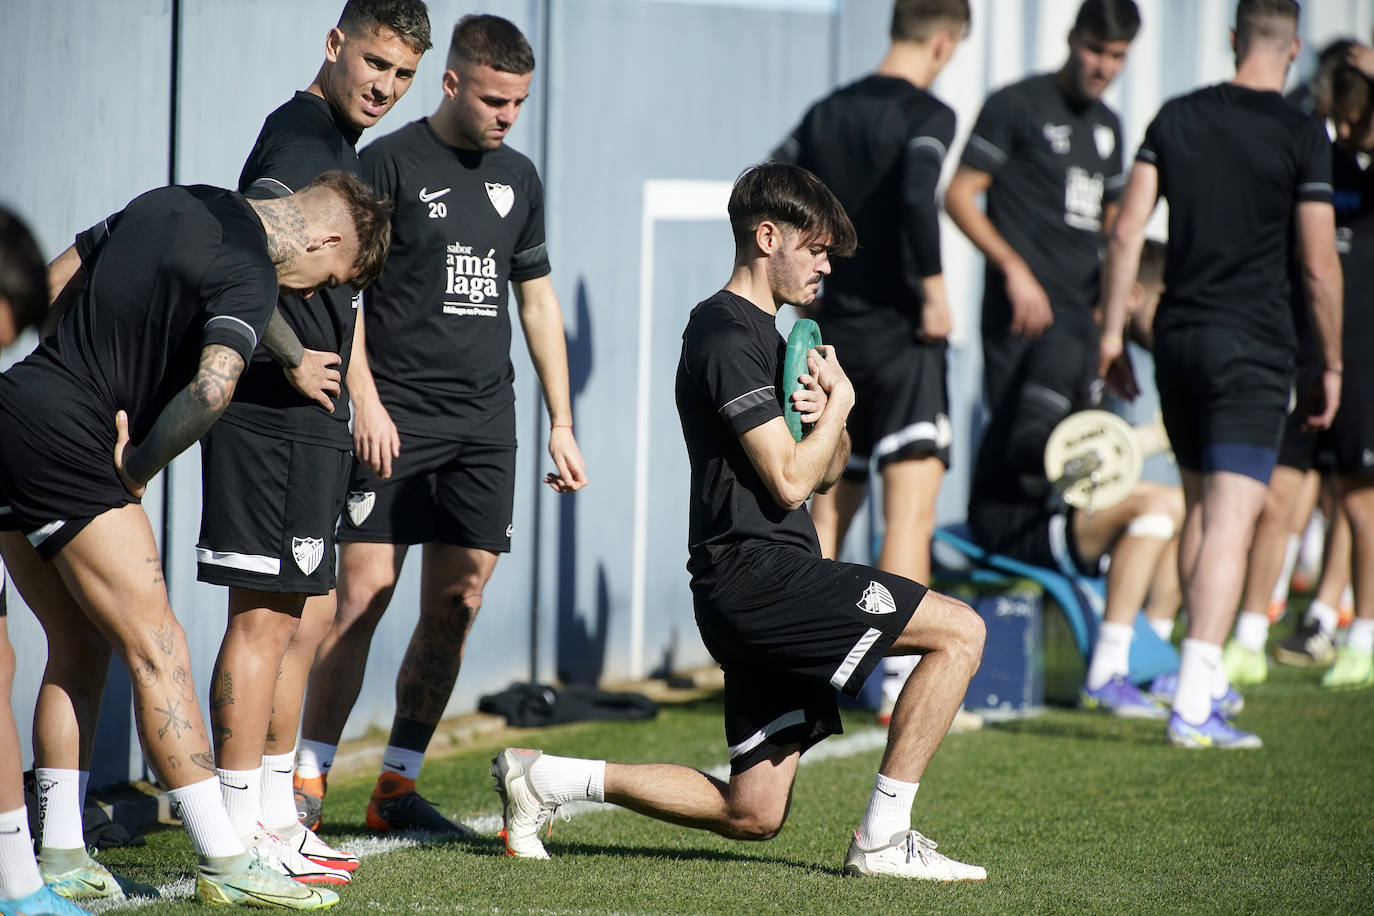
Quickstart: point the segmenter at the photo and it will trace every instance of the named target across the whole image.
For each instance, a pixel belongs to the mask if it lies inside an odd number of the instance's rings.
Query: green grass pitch
[[[1262,751],[1183,751],[1165,745],[1161,723],[1117,720],[1067,709],[948,738],[923,778],[913,822],[952,856],[986,866],[990,878],[985,884],[945,886],[840,876],[849,835],[863,810],[880,753],[874,745],[800,769],[790,818],[778,839],[757,845],[732,842],[609,808],[555,823],[548,862],[507,859],[493,834],[471,844],[419,845],[368,854],[337,910],[568,914],[637,913],[1374,913],[1374,691],[1332,693],[1318,687],[1319,672],[1273,666],[1268,684],[1249,689],[1240,724],[1263,735]],[[552,752],[636,762],[680,762],[709,769],[725,762],[719,701],[710,699],[665,710],[649,724],[583,724],[523,733],[520,743]],[[446,812],[467,819],[500,813],[487,768],[495,744],[426,762],[420,789]],[[144,848],[107,851],[101,861],[138,879],[187,891],[191,851],[181,830],[159,830]],[[334,781],[326,805],[325,839],[359,837],[372,775]],[[144,912],[193,913],[203,908],[181,899],[139,908]],[[847,711],[849,734],[871,731],[868,713]]]

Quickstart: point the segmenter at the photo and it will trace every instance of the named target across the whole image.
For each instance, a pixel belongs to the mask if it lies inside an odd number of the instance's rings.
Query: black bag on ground
[[[516,682],[502,692],[481,696],[478,707],[481,712],[504,717],[509,725],[516,727],[534,727],[571,722],[595,720],[642,720],[654,717],[658,710],[657,704],[641,694],[608,692],[587,685],[571,685],[561,688],[543,684]]]

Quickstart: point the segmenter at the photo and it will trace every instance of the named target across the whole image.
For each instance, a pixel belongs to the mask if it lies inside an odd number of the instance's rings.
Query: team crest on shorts
[[[346,504],[346,511],[350,521],[355,527],[361,526],[374,508],[376,495],[374,491],[353,491],[348,494]]]
[[[892,613],[896,611],[895,601],[886,587],[877,581],[871,581],[856,604],[862,610],[873,615],[883,615]]]
[[[322,538],[303,538],[293,537],[292,549],[295,562],[305,575],[311,575],[318,567],[323,557],[324,545]]]
[[[511,186],[499,183],[486,182],[485,185],[488,196],[495,210],[504,219],[512,208],[514,203],[514,193]]]

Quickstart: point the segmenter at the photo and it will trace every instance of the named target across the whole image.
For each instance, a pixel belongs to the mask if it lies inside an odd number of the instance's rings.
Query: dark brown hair
[[[7,209],[0,207],[0,297],[8,300],[16,330],[39,325],[43,319],[48,303],[47,277],[46,266],[37,244],[28,228],[18,216]]]
[[[422,0],[348,0],[336,26],[349,37],[357,37],[379,27],[392,31],[415,52],[423,53],[432,47],[430,22],[426,5]]]
[[[770,221],[800,233],[806,244],[822,244],[835,256],[851,256],[858,245],[856,232],[841,203],[821,180],[804,168],[788,164],[769,162],[749,167],[736,180],[728,204],[728,212],[737,247],[743,250],[749,243],[754,231],[761,222]]]
[[[968,0],[895,0],[890,29],[890,37],[894,41],[926,42],[940,29],[961,29],[971,24],[971,13]]]
[[[330,190],[341,199],[353,225],[358,246],[358,256],[354,264],[359,273],[349,284],[356,290],[361,290],[375,280],[383,268],[389,249],[391,228],[390,219],[394,206],[390,200],[378,196],[365,184],[352,174],[339,170],[333,170],[321,174],[304,189],[305,193],[320,190]]]
[[[529,42],[514,24],[500,16],[471,14],[462,17],[454,27],[448,53],[448,65],[487,66],[498,71],[521,75],[533,72],[535,68],[535,58]]]
[[[1294,0],[1238,0],[1235,25],[1237,60],[1244,59],[1255,40],[1274,42],[1288,42],[1296,38],[1300,9],[1299,3]]]
[[[1077,36],[1092,36],[1103,42],[1133,41],[1141,25],[1139,10],[1134,0],[1085,0],[1078,12],[1073,29]]]

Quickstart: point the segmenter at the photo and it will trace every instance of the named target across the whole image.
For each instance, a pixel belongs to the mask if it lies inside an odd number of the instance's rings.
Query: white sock
[[[909,830],[911,825],[911,810],[919,784],[904,782],[889,778],[880,773],[876,777],[873,792],[857,833],[859,846],[865,849],[872,849],[888,845],[895,834]]]
[[[1174,626],[1174,620],[1170,618],[1148,618],[1150,627],[1159,638],[1166,643],[1171,641]]]
[[[532,786],[545,802],[557,804],[582,800],[604,802],[604,778],[606,761],[564,757],[545,754],[540,756],[528,774]]]
[[[1329,636],[1335,633],[1338,625],[1339,617],[1338,611],[1325,602],[1318,600],[1313,600],[1310,605],[1305,617],[1307,621],[1315,622],[1321,631]]]
[[[1374,652],[1374,619],[1356,618],[1349,627],[1346,638],[1346,645],[1352,649],[1364,653]]]
[[[25,897],[41,889],[44,883],[34,857],[26,807],[22,806],[12,811],[0,813],[0,899],[11,900]]]
[[[426,752],[386,745],[382,759],[381,766],[381,773],[392,772],[406,778],[417,780]]]
[[[245,848],[227,812],[222,795],[223,790],[219,779],[211,777],[204,780],[168,791],[175,810],[185,826],[198,856],[203,859],[240,856],[245,852]],[[254,790],[251,795],[256,799],[258,793]]]
[[[337,752],[337,745],[302,738],[298,749],[296,769],[297,774],[306,780],[328,775]]]
[[[1129,671],[1129,653],[1134,634],[1133,627],[1128,624],[1105,622],[1100,625],[1097,641],[1087,676],[1086,686],[1095,691],[1117,676],[1126,677]]]
[[[1302,536],[1290,533],[1286,541],[1285,552],[1280,574],[1271,594],[1271,603],[1286,602],[1289,593],[1292,576],[1298,560],[1302,544]]]
[[[1220,679],[1225,680],[1221,647],[1195,639],[1185,638],[1181,647],[1181,658],[1177,688],[1172,710],[1190,725],[1202,725],[1211,714],[1214,685],[1220,671]]]
[[[41,767],[35,767],[35,782],[39,799],[40,821],[39,833],[41,846],[54,849],[85,849],[80,798],[81,780],[79,770]]]
[[[1270,624],[1267,614],[1248,611],[1243,611],[1238,615],[1235,631],[1235,638],[1242,647],[1251,652],[1263,652],[1268,638]]]
[[[881,685],[883,702],[889,709],[894,705],[907,680],[914,671],[921,658],[919,655],[885,657],[882,662],[883,674]]]
[[[261,766],[247,770],[233,770],[217,768],[222,797],[222,802],[237,836],[244,839],[257,832],[263,819],[262,794],[262,770]]]
[[[1353,585],[1348,584],[1342,592],[1339,601],[1339,610],[1351,612],[1353,613],[1355,601],[1353,591]]]
[[[295,803],[293,783],[293,766],[296,754],[294,750],[276,755],[263,755],[261,770],[261,805],[263,825],[274,832],[278,832],[278,828],[286,828],[299,822]]]

